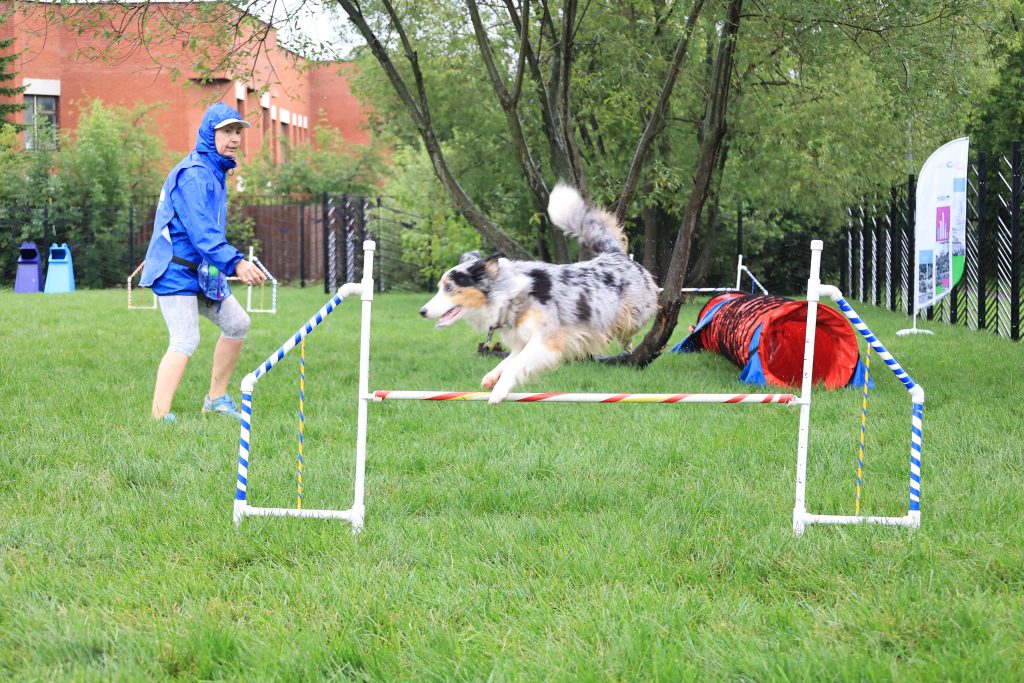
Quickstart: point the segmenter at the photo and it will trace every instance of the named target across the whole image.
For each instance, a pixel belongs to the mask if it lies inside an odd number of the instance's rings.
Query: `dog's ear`
[[[483,258],[483,253],[477,249],[472,251],[465,252],[460,256],[459,264],[461,264],[472,261],[479,260]]]
[[[485,271],[489,277],[493,278],[497,277],[499,270],[499,260],[505,256],[502,252],[496,252],[487,256],[484,262]]]

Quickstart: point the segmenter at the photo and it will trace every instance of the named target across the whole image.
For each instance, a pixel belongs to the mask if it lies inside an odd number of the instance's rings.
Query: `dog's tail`
[[[549,198],[548,213],[552,222],[568,234],[576,238],[594,253],[615,252],[625,253],[626,249],[626,239],[620,225],[612,215],[587,203],[575,188],[559,182],[551,192]]]

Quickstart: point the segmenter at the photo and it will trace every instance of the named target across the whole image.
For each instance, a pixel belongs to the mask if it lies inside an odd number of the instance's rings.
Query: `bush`
[[[157,196],[167,165],[161,139],[149,130],[151,106],[129,109],[106,105],[96,99],[83,110],[76,131],[61,146],[57,156],[56,192],[53,197],[54,230],[70,245],[75,260],[76,284],[86,287],[98,287],[119,284],[127,274],[123,270],[127,262],[129,209],[133,196]]]

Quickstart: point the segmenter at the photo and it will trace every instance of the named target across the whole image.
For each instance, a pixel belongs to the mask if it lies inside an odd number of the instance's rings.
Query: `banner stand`
[[[912,328],[898,331],[897,335],[923,334],[932,335],[932,331],[917,328],[918,315],[949,295],[963,274],[966,254],[966,200],[969,141],[968,136],[945,143],[929,156],[919,173],[914,201],[914,247]]]
[[[917,328],[917,321],[918,317],[915,311],[912,328],[898,330],[896,333],[897,336],[905,336],[913,334],[919,334],[932,335],[935,333],[930,330]]]

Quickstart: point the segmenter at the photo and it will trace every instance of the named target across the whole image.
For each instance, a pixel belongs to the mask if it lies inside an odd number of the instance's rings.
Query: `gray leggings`
[[[179,352],[190,357],[198,346],[200,339],[199,318],[200,314],[209,319],[220,328],[224,338],[237,340],[245,339],[251,322],[249,316],[232,294],[220,303],[219,311],[216,301],[209,307],[209,299],[200,294],[195,296],[178,295],[168,296],[159,296],[159,306],[168,328],[170,336],[168,350]]]

